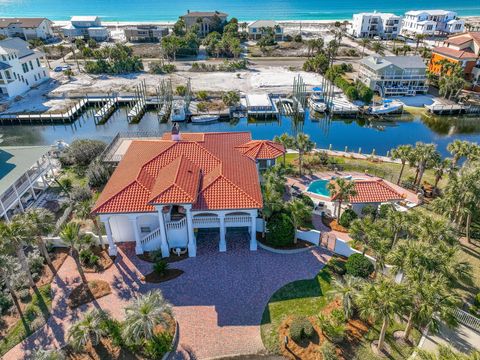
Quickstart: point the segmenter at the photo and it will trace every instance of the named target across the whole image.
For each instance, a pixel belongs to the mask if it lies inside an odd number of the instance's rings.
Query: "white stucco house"
[[[52,21],[46,18],[0,18],[0,35],[7,37],[20,37],[26,40],[35,39],[47,40],[55,36],[52,29]]]
[[[402,33],[406,35],[412,35],[419,34],[431,36],[437,34],[442,35],[449,35],[464,32],[464,20],[457,18],[457,13],[453,11],[441,10],[415,10],[413,11],[409,11],[405,13],[402,24]]]
[[[49,79],[49,70],[42,64],[44,54],[36,49],[30,49],[28,43],[17,37],[10,38],[0,41],[0,96],[11,98],[26,92],[35,86]]]
[[[251,23],[247,25],[248,34],[250,39],[257,40],[259,39],[270,30],[276,41],[280,41],[284,39],[284,27],[277,22],[272,20],[258,20]]]
[[[396,15],[392,13],[365,12],[363,13],[357,13],[353,15],[352,21],[351,25],[347,28],[347,32],[351,35],[358,38],[368,38],[379,37],[383,39],[392,39],[397,38],[401,30],[402,20],[401,16]]]
[[[74,40],[77,38],[90,38],[96,41],[105,41],[109,39],[110,35],[109,31],[106,26],[102,26],[101,18],[97,16],[73,16],[70,21],[70,23],[62,28],[63,34],[66,38],[70,40]]]
[[[105,225],[110,254],[116,254],[117,243],[133,243],[137,254],[160,249],[164,258],[176,249],[188,250],[189,257],[196,256],[197,248],[196,233],[198,229],[219,229],[219,252],[227,251],[227,229],[233,227],[248,230],[250,237],[250,250],[257,250],[256,231],[257,211],[263,207],[258,170],[265,164],[273,164],[276,158],[283,155],[285,150],[282,146],[269,141],[253,141],[249,132],[207,133],[180,133],[175,126],[171,133],[165,133],[161,139],[133,140],[96,203],[93,211]]]

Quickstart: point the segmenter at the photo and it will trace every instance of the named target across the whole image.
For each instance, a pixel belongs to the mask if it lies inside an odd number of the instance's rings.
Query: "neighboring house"
[[[368,38],[379,37],[383,39],[395,39],[399,34],[401,29],[402,17],[391,13],[380,13],[374,12],[372,13],[362,13],[354,14],[352,23],[347,30],[350,35],[359,38]]]
[[[393,96],[397,95],[402,96],[404,95],[413,96],[419,93],[426,93],[428,90],[426,74],[426,66],[423,60],[420,56],[388,56],[384,57],[374,56],[370,56],[361,60],[358,80],[362,82],[371,89],[378,92],[382,96]]]
[[[441,63],[445,60],[454,63],[458,63],[463,69],[466,80],[472,81],[474,86],[480,85],[480,32],[467,32],[458,35],[454,35],[445,40],[442,46],[433,48],[431,58],[429,64],[429,71],[435,74],[440,74],[442,66]]]
[[[90,38],[100,42],[108,40],[110,36],[108,29],[102,25],[100,17],[96,16],[73,16],[70,21],[70,24],[66,25],[62,29],[64,35],[67,39],[72,40],[79,38],[89,39]]]
[[[181,133],[175,125],[171,133],[165,133],[160,140],[133,140],[97,201],[93,211],[105,225],[110,254],[116,254],[116,243],[134,243],[136,254],[160,249],[164,258],[176,249],[188,250],[189,257],[196,256],[197,247],[196,232],[200,229],[217,230],[219,235],[219,251],[226,251],[228,228],[242,228],[250,232],[250,250],[257,250],[256,231],[257,212],[263,207],[258,168],[272,164],[273,160],[283,154],[285,150],[279,145],[271,146],[271,142],[252,141],[249,132],[201,133]]]
[[[52,22],[46,18],[0,18],[0,35],[7,37],[19,37],[25,40],[38,39],[47,40],[55,36],[52,29]]]
[[[221,27],[227,23],[228,14],[217,11],[211,12],[191,12],[189,9],[186,14],[180,17],[182,18],[188,31],[192,26],[197,25],[199,26],[199,36],[205,36],[212,31],[219,27]]]
[[[464,32],[464,20],[457,19],[457,13],[452,11],[440,10],[418,10],[406,12],[402,24],[402,33],[409,35],[413,35],[420,34],[429,36],[437,34],[440,35],[447,35]]]
[[[29,90],[33,87],[49,79],[49,71],[42,63],[44,54],[37,50],[33,50],[29,48],[29,44],[20,38],[15,37],[0,41],[0,94],[7,98],[11,98],[21,94]]]
[[[273,35],[276,41],[282,41],[284,38],[284,28],[278,22],[271,20],[258,20],[248,25],[248,34],[250,39],[258,40],[271,29]]]
[[[18,146],[13,147],[0,147],[0,217],[8,222],[15,213],[23,212],[33,204],[43,190],[47,188],[55,175],[55,173],[59,167],[58,161],[52,160],[52,146]]]
[[[137,26],[132,26],[125,28],[124,32],[127,41],[134,42],[158,42],[165,36],[169,34],[168,28],[158,26],[154,25],[135,25]]]

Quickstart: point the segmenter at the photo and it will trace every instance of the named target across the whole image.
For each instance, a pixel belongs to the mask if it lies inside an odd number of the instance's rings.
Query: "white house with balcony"
[[[413,11],[409,11],[405,13],[402,24],[402,33],[406,35],[413,35],[420,34],[428,36],[437,35],[449,35],[464,32],[464,20],[458,19],[456,12],[443,10],[415,10]]]
[[[48,146],[9,146],[5,147],[0,147],[0,217],[7,222],[16,213],[23,212],[31,206],[40,195],[50,184],[59,168],[58,160],[52,159],[52,147]]]
[[[371,89],[377,92],[382,96],[414,96],[418,94],[423,94],[428,91],[426,71],[427,68],[423,60],[420,56],[388,56],[384,57],[376,56],[370,56],[361,60],[357,79],[363,83]]]
[[[0,18],[0,35],[7,37],[19,37],[25,40],[36,39],[48,40],[54,37],[54,34],[52,28],[52,22],[46,18]]]
[[[251,23],[247,25],[248,34],[250,39],[257,40],[266,34],[271,34],[275,40],[280,41],[284,40],[284,27],[277,22],[272,20],[258,20]]]
[[[30,49],[27,42],[19,38],[9,38],[4,40],[0,41],[0,96],[11,98],[26,92],[35,86],[49,79],[49,71],[43,64],[43,60],[44,54],[37,50]]]
[[[95,205],[93,211],[105,225],[110,254],[116,254],[117,244],[134,242],[136,254],[160,249],[164,258],[177,251],[187,251],[190,257],[196,256],[198,244],[196,234],[199,229],[217,229],[219,234],[218,250],[223,252],[228,250],[228,228],[240,228],[249,233],[251,250],[257,250],[256,230],[257,211],[263,207],[258,170],[284,154],[283,146],[267,141],[252,141],[249,132],[207,133],[180,133],[175,125],[171,134],[166,132],[161,139],[133,140]]]
[[[97,16],[73,16],[70,21],[70,23],[62,28],[63,34],[66,38],[70,40],[74,40],[77,38],[93,39],[100,42],[108,40],[110,36],[109,30],[104,26],[102,26],[101,18]]]
[[[383,39],[394,39],[399,35],[402,23],[402,18],[392,13],[384,13],[372,12],[368,13],[358,13],[353,15],[352,24],[347,28],[347,32],[351,35],[358,38],[368,38],[379,37]]]

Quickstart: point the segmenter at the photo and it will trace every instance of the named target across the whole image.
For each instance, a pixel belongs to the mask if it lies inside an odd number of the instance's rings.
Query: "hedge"
[[[339,222],[340,225],[346,228],[349,228],[352,221],[358,218],[357,214],[351,209],[346,209],[342,214],[340,217]]]
[[[346,270],[347,274],[358,277],[366,278],[370,276],[374,271],[374,267],[370,260],[363,255],[358,253],[351,255],[348,259],[346,263]]]
[[[275,213],[269,218],[267,225],[267,231],[266,238],[267,244],[278,247],[287,246],[294,244],[293,243],[295,233],[295,229],[289,217],[286,213]]]
[[[309,339],[313,336],[315,331],[312,324],[307,318],[303,317],[299,317],[294,319],[291,323],[289,333],[292,340],[298,343],[304,339]]]

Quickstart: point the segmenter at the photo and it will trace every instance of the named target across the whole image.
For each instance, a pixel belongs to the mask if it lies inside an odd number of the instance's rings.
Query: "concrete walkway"
[[[456,329],[451,329],[441,324],[439,333],[435,335],[427,335],[424,341],[420,347],[421,349],[429,351],[436,351],[439,345],[443,345],[452,347],[458,351],[468,354],[474,350],[480,350],[480,333],[479,333],[468,327],[460,324]]]
[[[17,345],[5,355],[4,359],[21,359],[38,347],[64,346],[69,326],[80,318],[82,313],[95,306],[108,311],[117,319],[123,319],[125,305],[139,292],[143,293],[155,288],[160,288],[168,301],[172,303],[175,316],[179,324],[180,333],[179,350],[176,355],[176,359],[201,359],[244,354],[258,354],[264,351],[259,327],[263,311],[271,295],[279,288],[292,281],[313,277],[330,257],[324,249],[316,248],[308,252],[289,255],[274,254],[260,249],[255,252],[250,252],[248,244],[248,235],[240,232],[227,234],[227,253],[218,253],[218,237],[214,233],[198,237],[198,252],[196,258],[190,258],[171,264],[172,268],[182,269],[185,273],[178,278],[162,284],[147,284],[139,280],[141,275],[151,271],[151,264],[143,262],[133,255],[126,256],[121,249],[113,267],[101,274],[87,274],[88,279],[101,279],[109,282],[112,288],[112,294],[74,310],[70,310],[65,303],[67,295],[80,280],[73,259],[68,257],[52,284],[53,296],[52,315],[45,326],[25,341]]]

